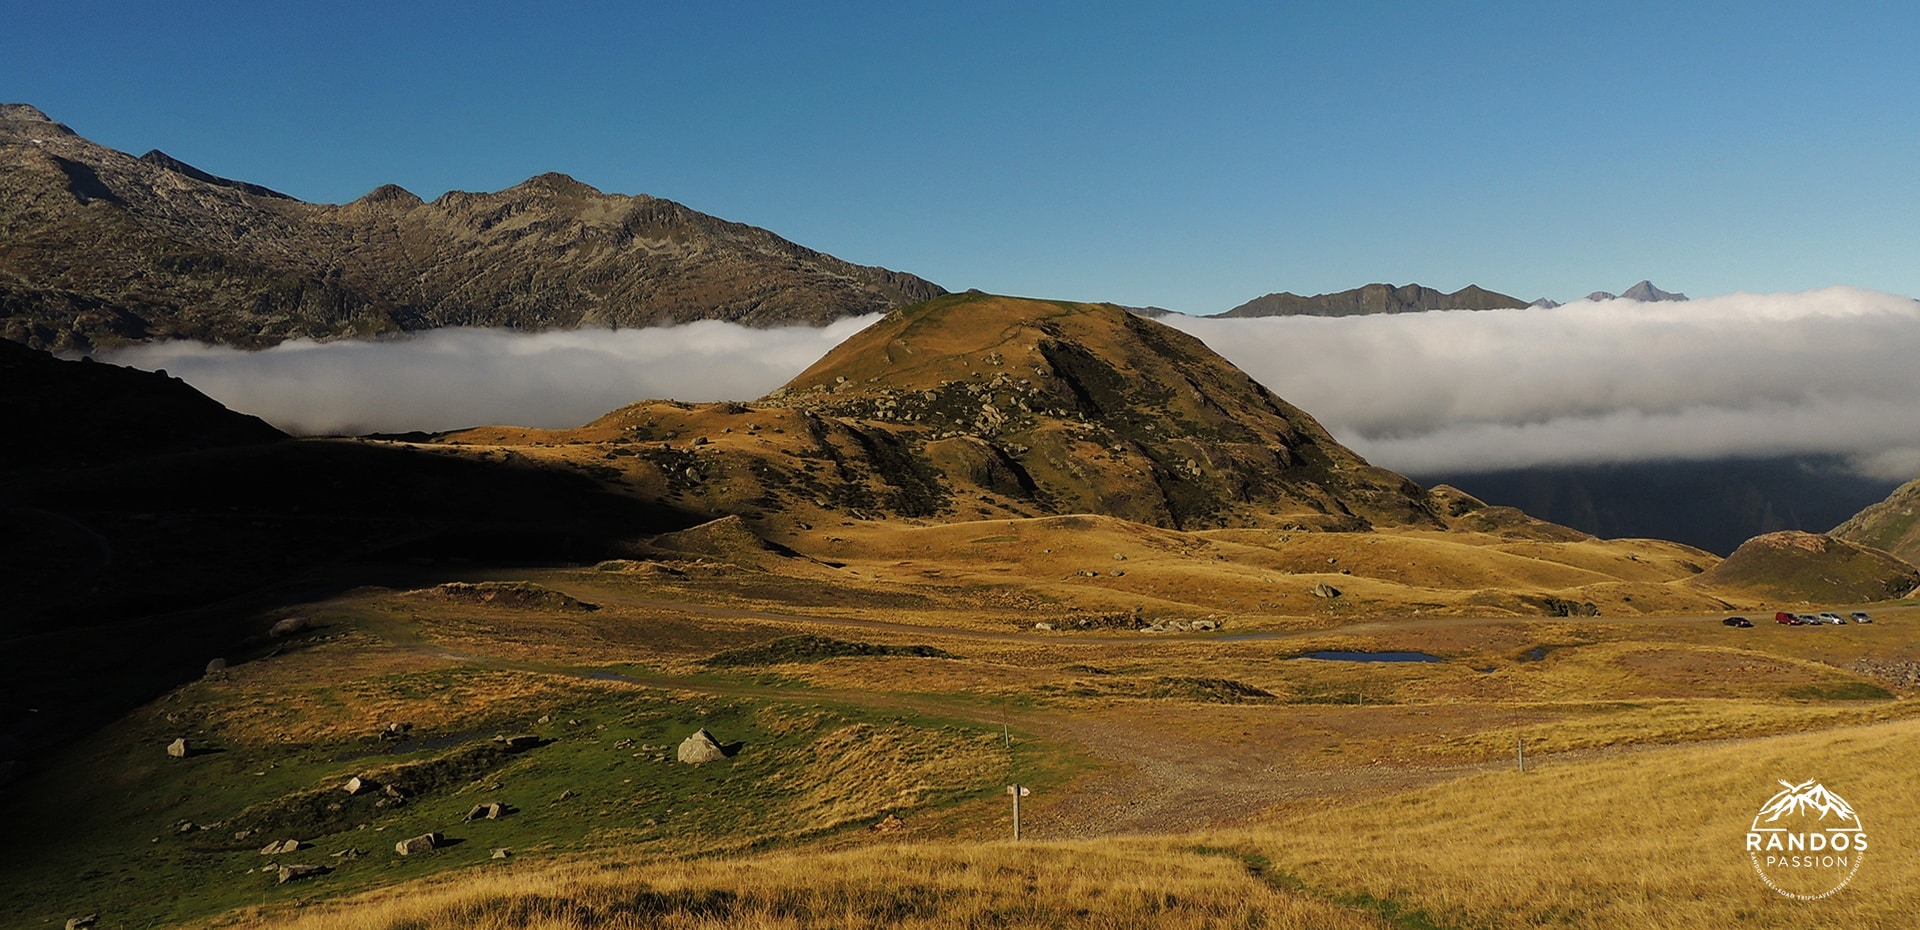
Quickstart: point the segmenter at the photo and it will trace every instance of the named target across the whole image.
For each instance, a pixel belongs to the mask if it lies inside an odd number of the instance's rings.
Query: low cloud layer
[[[1873,477],[1904,480],[1920,474],[1920,301],[1850,287],[1796,294],[1732,295],[1679,303],[1577,302],[1558,308],[1327,318],[1206,319],[1171,317],[1167,321],[1196,335],[1376,463],[1403,472],[1436,476],[1540,465],[1809,455],[1842,456]],[[138,347],[110,354],[104,360],[170,371],[226,404],[301,434],[450,429],[480,424],[562,427],[581,424],[629,402],[658,396],[687,400],[752,399],[786,382],[873,317],[818,328],[753,329],[714,321],[657,329],[523,334],[492,330],[441,330],[386,342],[292,342],[260,353],[178,343]]]
[[[1865,474],[1902,481],[1920,474],[1920,366],[1912,358],[1920,342],[1920,301],[1838,286],[1800,294],[1732,295],[1672,303],[1576,302],[1559,308],[1429,313],[1347,318],[1172,319],[1286,399],[1314,414],[1333,434],[1379,465],[1430,476],[1541,465],[1817,454],[1844,456]]]
[[[101,360],[146,369],[165,369],[233,409],[259,416],[287,432],[304,435],[446,430],[488,423],[552,428],[576,426],[636,400],[668,397],[689,401],[750,400],[777,388],[876,317],[844,319],[828,326],[760,329],[709,321],[662,328],[528,333],[489,329],[442,329],[380,342],[295,340],[257,353],[184,342],[139,346],[100,355]]]

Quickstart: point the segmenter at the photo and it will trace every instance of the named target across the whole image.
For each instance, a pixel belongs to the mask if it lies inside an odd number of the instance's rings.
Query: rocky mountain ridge
[[[1516,309],[1527,306],[1526,302],[1472,285],[1448,294],[1419,284],[1398,285],[1376,283],[1344,291],[1307,297],[1288,292],[1270,293],[1214,316],[1229,318],[1277,316],[1312,316],[1333,317],[1446,310]]]
[[[590,326],[642,326],[718,318],[751,325],[820,324],[840,317],[883,311],[945,293],[943,289],[911,274],[852,264],[783,239],[764,229],[722,220],[665,199],[604,193],[559,173],[541,175],[498,193],[449,192],[430,202],[391,184],[342,205],[308,204],[259,185],[217,177],[155,150],[139,158],[88,141],[29,105],[0,104],[0,335],[37,347],[76,350],[147,340],[188,338],[243,347],[263,347],[293,338],[364,337],[444,326],[497,326],[528,330]]]

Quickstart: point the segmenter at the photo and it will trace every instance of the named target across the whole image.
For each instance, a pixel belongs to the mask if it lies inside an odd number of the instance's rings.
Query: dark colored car
[[[1753,623],[1744,616],[1735,616],[1726,618],[1722,621],[1724,625],[1731,627],[1752,627]]]

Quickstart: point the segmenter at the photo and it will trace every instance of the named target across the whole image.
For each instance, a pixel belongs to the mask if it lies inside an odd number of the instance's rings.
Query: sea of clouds
[[[1843,457],[1868,476],[1904,480],[1920,474],[1920,301],[1883,293],[1836,286],[1806,293],[1720,296],[1683,302],[1579,301],[1560,307],[1339,318],[1170,319],[1326,426],[1367,459],[1402,472],[1455,474],[1544,465],[1816,455]]]
[[[1315,418],[1371,461],[1403,472],[1452,474],[1538,465],[1810,455],[1839,455],[1874,477],[1905,480],[1920,472],[1920,302],[1884,293],[1839,287],[1796,294],[1737,294],[1683,302],[1579,301],[1554,309],[1437,312],[1345,318],[1169,319]],[[169,371],[229,406],[301,435],[435,430],[499,423],[546,427],[576,426],[635,399],[667,397],[690,401],[752,399],[778,387],[874,318],[865,316],[824,326],[754,329],[714,321],[651,329],[525,333],[455,328],[377,342],[291,342],[257,353],[180,342],[140,346],[101,355],[103,361]]]

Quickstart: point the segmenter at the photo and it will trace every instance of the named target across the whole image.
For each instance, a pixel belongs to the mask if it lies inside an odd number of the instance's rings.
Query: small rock
[[[371,782],[358,776],[354,776],[347,781],[343,786],[343,790],[350,795],[357,795],[371,789],[373,786]]]
[[[66,930],[90,930],[95,927],[98,917],[98,913],[91,913],[69,919],[65,925]]]
[[[1310,593],[1317,598],[1328,599],[1338,598],[1342,596],[1342,592],[1335,588],[1324,583],[1315,584]]]
[[[260,854],[266,856],[279,855],[298,851],[302,845],[295,839],[287,839],[287,840],[270,843],[260,850]]]
[[[365,854],[362,851],[355,848],[349,848],[333,854],[333,858],[352,860],[358,858]]]
[[[168,755],[175,758],[182,758],[186,757],[192,752],[188,742],[185,738],[178,738],[169,744],[166,748]]]
[[[905,822],[895,814],[889,813],[886,817],[870,826],[870,831],[885,833],[895,832],[905,829]]]
[[[223,658],[214,658],[208,662],[205,668],[205,674],[210,677],[224,675],[228,666],[227,661]]]
[[[184,834],[196,831],[200,828],[193,822],[189,820],[184,820],[177,823],[175,826],[176,833]]]
[[[561,794],[556,797],[556,801],[565,801],[577,796],[575,792],[570,789],[565,789]]]
[[[1116,561],[1125,561],[1127,558],[1127,556],[1121,553],[1114,553],[1113,558]]]
[[[380,735],[382,739],[400,741],[407,739],[412,728],[412,724],[405,722],[396,722],[387,724]]]
[[[508,848],[493,848],[491,851],[491,859],[505,859],[512,856],[512,851]]]
[[[505,814],[504,806],[496,801],[473,806],[464,818],[466,822],[470,822],[481,819],[496,820]]]
[[[1043,621],[1034,623],[1033,629],[1043,631],[1051,631],[1055,629],[1054,624]]]
[[[333,871],[330,867],[318,865],[294,864],[284,864],[278,868],[278,883],[282,884],[317,877]]]
[[[431,832],[396,842],[395,850],[397,854],[405,856],[433,850],[440,847],[444,841],[444,836],[436,832]]]
[[[269,637],[280,638],[296,635],[310,629],[310,621],[304,617],[286,617],[273,624],[269,631]]]
[[[398,800],[405,800],[409,793],[398,785],[388,784],[382,787],[383,794],[390,798]]]

